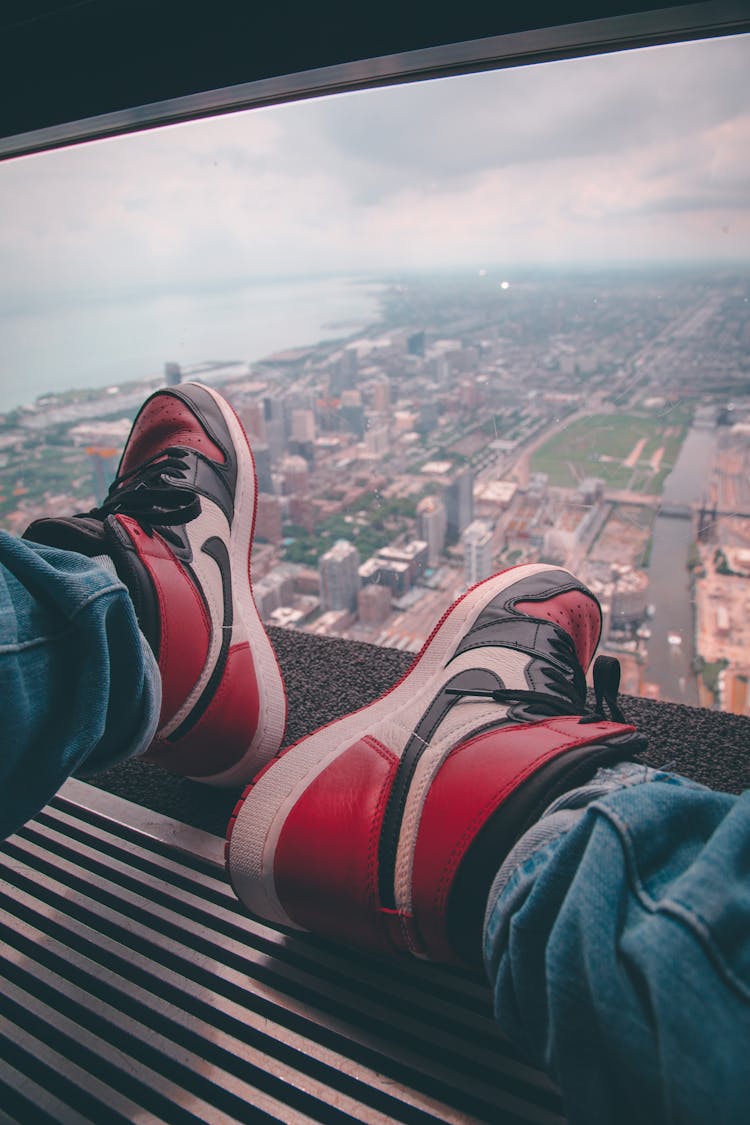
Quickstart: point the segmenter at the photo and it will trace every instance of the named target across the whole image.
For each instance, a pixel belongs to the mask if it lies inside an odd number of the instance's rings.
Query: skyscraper
[[[283,456],[286,448],[286,439],[284,422],[280,419],[272,418],[266,420],[265,426],[266,430],[267,441],[273,461],[277,460]]]
[[[368,428],[365,434],[365,442],[368,453],[377,456],[383,456],[388,453],[390,445],[390,440],[388,427],[384,425],[380,425],[373,428]]]
[[[307,495],[309,482],[309,471],[307,463],[302,457],[292,455],[284,458],[279,466],[282,476],[283,495]]]
[[[361,623],[365,625],[378,625],[386,621],[391,612],[391,591],[388,586],[377,584],[371,584],[359,590],[358,599],[358,616]]]
[[[444,499],[447,522],[447,537],[450,542],[456,542],[462,533],[472,522],[474,518],[473,485],[473,472],[471,467],[467,466],[455,473],[452,483],[445,490]]]
[[[252,448],[258,485],[258,491],[264,493],[273,493],[273,485],[271,471],[271,455],[269,447],[265,444],[253,443]]]
[[[276,496],[259,492],[257,500],[257,507],[255,531],[258,538],[273,543],[279,543],[282,537],[282,520],[280,499]]]
[[[408,336],[407,347],[408,354],[423,357],[425,349],[425,331],[419,331]]]
[[[428,544],[428,564],[432,567],[436,566],[444,550],[445,544],[447,520],[445,505],[439,497],[429,496],[422,499],[417,506],[417,530],[419,538]]]
[[[264,408],[262,403],[257,401],[244,404],[238,409],[238,415],[248,435],[253,442],[265,443],[267,439]]]
[[[330,376],[330,394],[335,397],[341,396],[342,392],[355,386],[358,367],[358,354],[355,347],[347,347],[342,352],[337,366]]]
[[[343,539],[338,541],[320,558],[321,602],[324,610],[355,610],[360,583],[359,575],[360,555],[352,543]]]
[[[373,410],[383,413],[387,412],[390,405],[391,386],[390,379],[386,376],[382,376],[375,381],[373,388]]]
[[[286,416],[283,402],[276,396],[268,396],[263,400],[266,440],[271,452],[272,459],[276,460],[282,456],[286,448],[287,435]]]
[[[418,432],[424,435],[428,435],[437,427],[439,414],[439,404],[433,399],[421,404],[415,428]]]
[[[492,533],[488,525],[480,520],[476,520],[465,529],[461,537],[464,553],[464,570],[466,585],[470,586],[490,576],[493,572],[492,547]]]
[[[339,412],[342,428],[355,434],[359,440],[363,439],[365,431],[365,412],[362,404],[360,392],[353,390],[347,390],[342,393]]]
[[[302,442],[314,442],[316,438],[314,412],[310,409],[296,409],[292,411],[291,422],[291,436],[295,441]]]

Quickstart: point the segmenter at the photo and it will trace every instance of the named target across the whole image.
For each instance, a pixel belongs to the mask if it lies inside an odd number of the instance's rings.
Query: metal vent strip
[[[488,990],[472,976],[415,962],[382,960],[259,923],[245,915],[224,878],[222,840],[76,781],[69,781],[52,803],[0,848],[0,1123],[133,1122],[281,1122],[468,1123],[563,1123],[560,1099],[549,1080],[523,1060],[501,1036],[491,1018]]]

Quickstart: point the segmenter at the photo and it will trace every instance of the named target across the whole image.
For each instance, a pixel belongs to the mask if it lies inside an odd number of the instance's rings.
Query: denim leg
[[[748,1120],[750,1101],[750,790],[738,798],[706,789],[672,775],[652,773],[650,781],[626,786],[592,802],[567,829],[530,854],[491,891],[485,921],[485,962],[494,993],[495,1014],[503,1030],[558,1080],[571,1125],[657,1125],[661,1123],[734,1124]]]
[[[147,748],[155,730],[161,701],[161,685],[157,665],[139,630],[130,597],[123,584],[95,562],[78,554],[29,543],[0,530],[0,700],[2,704],[2,750],[0,754],[0,837],[7,836],[38,811],[72,772],[92,772]]]

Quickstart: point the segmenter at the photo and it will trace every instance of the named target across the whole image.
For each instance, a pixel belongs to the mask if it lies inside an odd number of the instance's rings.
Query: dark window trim
[[[198,93],[53,126],[0,139],[0,160],[116,135],[263,106],[342,92],[574,57],[750,31],[750,5],[747,0],[709,0],[705,2],[471,40],[319,68]]]

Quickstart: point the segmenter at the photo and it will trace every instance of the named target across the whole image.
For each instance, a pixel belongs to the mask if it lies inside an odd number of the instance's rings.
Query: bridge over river
[[[721,517],[744,519],[750,519],[750,512],[746,512],[715,509],[709,506],[705,506],[697,501],[689,503],[670,501],[663,501],[661,497],[653,494],[642,494],[626,490],[606,490],[605,495],[606,500],[623,504],[637,505],[650,508],[658,515],[672,518],[691,519],[699,514],[703,508],[714,519]]]

